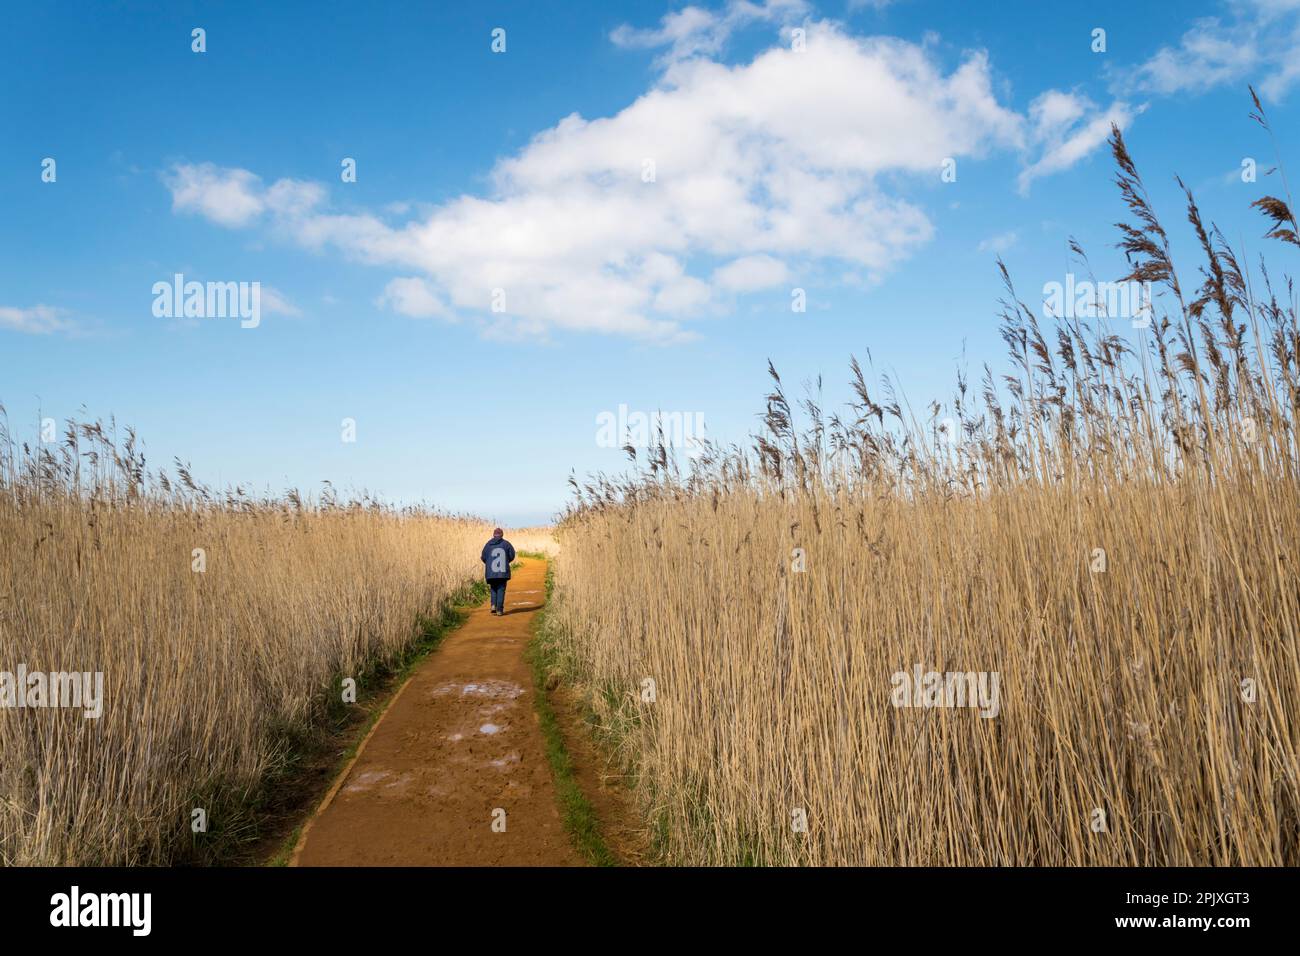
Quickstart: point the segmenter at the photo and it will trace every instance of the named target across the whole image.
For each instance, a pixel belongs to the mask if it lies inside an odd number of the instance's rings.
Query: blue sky
[[[984,360],[1000,369],[995,255],[1002,254],[1026,301],[1073,269],[1065,243],[1077,237],[1103,280],[1122,274],[1112,223],[1123,218],[1103,134],[1119,121],[1189,277],[1197,264],[1173,174],[1193,187],[1205,213],[1252,258],[1267,248],[1251,200],[1280,189],[1270,140],[1248,117],[1247,82],[1260,87],[1284,157],[1296,153],[1300,0],[1088,4],[891,2],[825,3],[772,0],[699,6],[604,3],[431,4],[41,3],[12,16],[0,40],[0,392],[16,437],[34,442],[40,417],[115,417],[138,428],[153,466],[181,457],[207,482],[265,489],[365,488],[400,503],[420,500],[514,524],[545,520],[566,501],[568,472],[621,471],[624,454],[597,444],[597,415],[619,409],[702,414],[710,438],[744,442],[761,410],[769,357],[792,386],[823,375],[828,407],[844,401],[850,354],[896,376],[915,409],[950,394],[962,354],[974,381]],[[194,282],[260,282],[261,322],[155,316],[153,284],[179,273]],[[1259,162],[1258,182],[1241,181],[1245,157]],[[805,290],[807,312],[792,312],[792,289]],[[343,159],[356,160],[356,182],[341,181]],[[343,418],[356,421],[356,442],[341,440]],[[192,29],[205,30],[206,52],[192,51]],[[505,30],[505,52],[492,51],[494,28]],[[42,181],[44,159],[55,159],[55,181]],[[942,180],[944,159],[955,159],[956,180]]]

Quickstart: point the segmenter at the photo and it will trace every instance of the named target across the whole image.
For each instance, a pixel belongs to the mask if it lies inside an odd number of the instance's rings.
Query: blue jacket
[[[516,553],[514,548],[509,541],[501,537],[494,537],[485,544],[482,553],[482,560],[485,566],[485,580],[507,580],[511,577],[510,566],[515,559]]]

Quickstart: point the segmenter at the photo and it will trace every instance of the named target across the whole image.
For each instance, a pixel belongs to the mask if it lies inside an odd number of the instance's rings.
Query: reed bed
[[[559,552],[559,545],[554,535],[554,529],[550,526],[533,526],[517,529],[505,529],[505,536],[515,547],[518,552],[526,552],[554,557]]]
[[[81,709],[0,709],[0,861],[10,865],[159,864],[194,858],[201,842],[248,825],[247,802],[287,757],[286,747],[340,700],[342,678],[353,677],[363,689],[375,666],[394,659],[417,638],[421,615],[431,615],[481,572],[478,551],[491,530],[480,521],[418,509],[392,510],[367,499],[341,501],[330,488],[310,500],[293,490],[282,498],[253,498],[237,488],[220,494],[200,485],[178,461],[174,473],[149,472],[131,431],[120,437],[98,423],[69,423],[60,443],[21,448],[0,433],[0,670],[102,672],[103,715],[88,720]],[[193,833],[194,808],[207,810],[209,834]]]
[[[1263,266],[1251,275],[1187,193],[1187,215],[1204,257],[1197,288],[1182,287],[1162,228],[1119,131],[1110,142],[1131,224],[1118,227],[1134,280],[1159,291],[1149,329],[1106,318],[1044,320],[1016,294],[1008,272],[1001,321],[1010,367],[999,377],[986,367],[978,400],[961,378],[952,401],[913,415],[887,378],[876,388],[853,360],[853,402],[844,412],[826,415],[818,389],[792,401],[774,368],[763,429],[750,447],[710,448],[686,474],[662,443],[632,474],[575,483],[576,499],[556,530],[561,544],[548,637],[630,769],[664,858],[686,864],[1119,865],[1300,865],[1300,486],[1297,482],[1300,330],[1291,283],[1275,291]],[[895,675],[931,672],[997,676],[997,707],[921,706]],[[1286,256],[1300,243],[1288,198],[1258,201]]]

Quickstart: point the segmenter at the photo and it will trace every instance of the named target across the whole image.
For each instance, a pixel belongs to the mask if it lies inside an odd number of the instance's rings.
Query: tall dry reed
[[[516,529],[505,529],[505,536],[515,547],[517,551],[543,554],[553,556],[558,553],[559,545],[554,536],[554,529],[549,526],[532,526]]]
[[[482,570],[477,553],[490,530],[478,521],[415,510],[395,511],[366,500],[341,501],[328,489],[313,501],[291,491],[283,500],[253,499],[237,489],[220,495],[198,484],[178,461],[175,474],[148,473],[133,434],[119,438],[98,424],[69,424],[60,444],[18,448],[0,434],[0,671],[103,672],[103,716],[88,720],[81,709],[0,709],[0,861],[7,864],[142,864],[187,859],[196,840],[190,824],[195,807],[208,811],[210,833],[246,825],[245,802],[284,757],[285,742],[318,719],[341,677],[365,678],[375,663],[390,660],[417,637],[417,618],[431,614]]]
[[[626,478],[593,477],[560,525],[551,639],[636,774],[641,797],[667,858],[686,863],[1125,865],[1300,864],[1300,457],[1295,428],[1300,416],[1300,330],[1291,284],[1277,298],[1265,272],[1251,276],[1187,193],[1187,214],[1206,261],[1198,288],[1180,286],[1166,237],[1118,130],[1111,139],[1121,193],[1135,224],[1119,227],[1133,279],[1158,289],[1155,321],[1125,341],[1106,319],[1060,319],[1046,334],[1007,276],[1002,326],[1011,361],[1004,377],[985,367],[979,403],[960,379],[955,400],[918,421],[885,382],[876,396],[853,361],[854,401],[846,413],[826,416],[818,393],[792,403],[774,370],[764,429],[750,449],[711,449],[687,475],[661,444],[642,470]],[[916,669],[998,677],[996,707],[907,707],[897,688]],[[1289,199],[1257,202],[1273,222],[1273,237],[1298,244]]]

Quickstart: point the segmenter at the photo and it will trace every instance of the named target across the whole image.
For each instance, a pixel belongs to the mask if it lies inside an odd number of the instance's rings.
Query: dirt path
[[[399,691],[302,834],[290,865],[306,866],[359,865],[582,865],[562,824],[534,708],[532,673],[523,656],[535,612],[544,602],[545,560],[525,558],[508,586],[504,617],[490,616],[487,603],[474,611]],[[505,831],[500,829],[500,811],[504,810]]]

